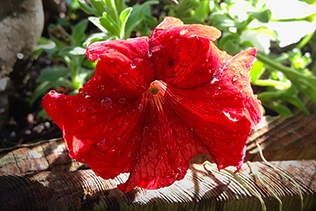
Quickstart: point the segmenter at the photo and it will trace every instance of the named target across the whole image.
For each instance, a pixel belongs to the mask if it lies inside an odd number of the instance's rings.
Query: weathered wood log
[[[225,171],[219,171],[215,168],[209,168],[209,172],[201,165],[193,163],[184,179],[169,187],[157,190],[148,191],[140,189],[135,189],[129,193],[124,194],[115,187],[127,178],[127,175],[121,175],[117,178],[112,180],[104,180],[96,176],[87,166],[69,158],[63,139],[55,139],[28,145],[22,145],[8,149],[0,149],[0,210],[119,210],[252,210],[261,210],[259,201],[254,195]],[[298,115],[288,118],[278,117],[268,119],[256,128],[250,137],[247,147],[248,154],[247,159],[258,160],[258,150],[254,143],[259,143],[264,149],[264,153],[268,160],[313,159],[305,161],[290,161],[272,162],[277,166],[291,176],[299,185],[304,197],[304,210],[316,210],[316,154],[314,149],[315,143],[316,120],[315,115],[307,116]],[[259,181],[253,173],[257,172],[262,179],[283,202],[283,210],[299,210],[300,202],[298,190],[291,181],[262,162],[253,162],[244,164],[238,175],[261,195],[266,203],[268,210],[277,210],[279,205],[277,201],[269,191]]]
[[[264,154],[267,160],[293,160],[312,159],[316,159],[316,114],[310,115],[298,114],[290,117],[272,117],[264,118],[251,135],[248,140],[247,149],[247,156],[245,160],[260,161],[261,159],[258,153],[259,149],[257,148],[256,143],[260,144],[264,151]]]
[[[128,177],[124,174],[112,180],[104,180],[97,176],[90,170],[79,170],[71,172],[59,171],[52,172],[48,171],[37,173],[0,175],[0,196],[1,210],[261,210],[260,202],[252,193],[225,171],[219,171],[214,167],[207,167],[207,170],[198,164],[192,164],[185,178],[168,187],[156,190],[148,190],[136,189],[126,194],[119,191],[116,186]],[[263,163],[254,161],[251,165],[244,164],[238,174],[244,181],[261,195],[266,203],[267,210],[277,210],[279,205],[277,201],[273,196],[256,178],[251,172],[257,171],[261,178],[275,193],[283,201],[283,210],[300,210],[300,200],[298,194],[298,190],[291,181]],[[272,163],[291,175],[300,186],[304,199],[304,210],[316,210],[316,181],[315,177],[316,167],[316,161],[284,161]]]

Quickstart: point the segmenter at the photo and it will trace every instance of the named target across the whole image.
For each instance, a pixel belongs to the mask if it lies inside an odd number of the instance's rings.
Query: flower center
[[[150,91],[151,93],[155,95],[159,92],[159,88],[156,87],[152,87]]]
[[[153,97],[154,96],[156,97],[160,96],[164,96],[166,89],[166,85],[163,81],[159,80],[155,80],[151,82],[149,87],[147,93],[151,93]]]

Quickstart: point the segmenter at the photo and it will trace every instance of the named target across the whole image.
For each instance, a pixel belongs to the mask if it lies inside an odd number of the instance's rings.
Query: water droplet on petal
[[[142,110],[143,109],[143,105],[141,104],[139,104],[138,107],[139,110]]]
[[[215,84],[214,83],[219,81],[219,79],[215,78],[213,78],[211,82],[211,84]]]
[[[118,101],[120,104],[125,104],[126,102],[126,98],[119,98]]]
[[[183,35],[187,33],[189,31],[186,29],[184,29],[179,32],[181,36],[182,35]]]
[[[128,129],[128,123],[124,123],[122,127],[125,131],[126,130]]]
[[[101,106],[107,109],[108,108],[110,108],[112,104],[112,99],[107,97],[105,98],[101,101]]]
[[[56,102],[51,102],[50,104],[49,102],[49,107],[51,107],[53,109],[57,109],[57,107]]]
[[[102,141],[97,144],[98,149],[103,152],[104,152],[108,151],[108,147],[107,140],[105,137]]]
[[[86,100],[87,98],[91,98],[91,95],[85,95]]]
[[[240,73],[241,76],[244,76],[244,72],[242,70]]]
[[[97,75],[94,77],[98,80],[102,79],[102,75]]]
[[[159,46],[155,46],[152,48],[152,52],[156,52],[161,50],[163,47],[162,45],[157,45]]]
[[[73,102],[74,101],[71,100],[67,101],[66,105],[69,107],[71,107],[73,103]]]
[[[237,81],[237,77],[235,75],[232,79],[232,81],[233,83]]]
[[[228,112],[223,111],[224,114],[227,118],[228,116],[228,119],[234,122],[237,122],[239,120],[235,117],[232,117],[230,113]]]
[[[84,126],[85,123],[84,118],[83,120],[82,118],[78,120],[78,122],[80,126]]]

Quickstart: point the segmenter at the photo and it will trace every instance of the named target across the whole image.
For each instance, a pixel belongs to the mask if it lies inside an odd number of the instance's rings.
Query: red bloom
[[[219,169],[231,166],[241,167],[245,154],[245,145],[252,127],[259,122],[261,114],[258,101],[254,95],[250,85],[249,70],[255,57],[256,49],[242,52],[233,57],[218,49],[213,43],[220,35],[220,31],[213,27],[202,25],[184,25],[179,19],[167,17],[154,30],[150,37],[132,38],[133,39],[96,42],[88,47],[86,54],[91,61],[98,61],[95,74],[85,85],[76,96],[69,96],[51,91],[43,98],[43,107],[55,123],[61,128],[71,157],[81,162],[87,163],[96,174],[106,179],[115,177],[121,173],[130,173],[129,180],[117,188],[127,193],[136,186],[147,189],[155,189],[168,186],[183,178],[189,166],[190,159],[199,154],[209,155],[217,164]]]

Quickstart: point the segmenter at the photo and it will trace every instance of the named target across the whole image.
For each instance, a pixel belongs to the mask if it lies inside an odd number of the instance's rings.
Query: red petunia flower
[[[95,74],[85,85],[76,96],[70,96],[50,91],[43,99],[43,107],[50,117],[61,129],[71,157],[83,163],[87,163],[96,174],[106,179],[115,177],[121,173],[130,173],[129,179],[117,188],[127,193],[136,186],[147,189],[155,189],[171,185],[177,180],[181,180],[185,175],[192,158],[199,154],[209,155],[217,164],[219,169],[231,166],[241,167],[245,154],[245,145],[252,127],[259,122],[261,114],[258,101],[251,88],[249,70],[255,57],[256,49],[251,49],[240,53],[233,57],[218,49],[213,42],[222,34],[214,27],[196,24],[185,25],[177,18],[166,17],[154,30],[150,37],[145,37],[92,43],[88,48],[86,54],[91,61],[98,61]]]

